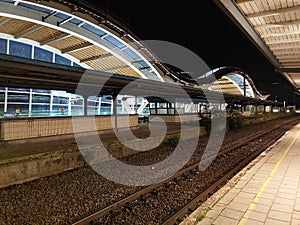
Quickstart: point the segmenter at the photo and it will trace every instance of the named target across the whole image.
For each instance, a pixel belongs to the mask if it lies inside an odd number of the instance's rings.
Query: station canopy
[[[218,0],[214,0],[220,7],[240,28],[249,38],[265,55],[274,66],[276,71],[281,73],[296,89],[300,90],[300,1],[296,0]]]
[[[46,1],[1,0],[0,1],[0,53],[73,66],[130,76],[153,80],[164,81],[159,72],[152,63],[153,57],[136,39],[114,24],[90,12],[71,3],[66,2]]]
[[[65,71],[66,66],[82,69],[98,71],[121,75],[131,78],[140,78],[165,83],[194,87],[196,82],[196,88],[205,88],[212,91],[225,93],[227,100],[240,102],[244,100],[240,97],[246,97],[245,101],[251,101],[252,98],[261,100],[265,99],[258,91],[249,76],[239,68],[229,67],[217,68],[204,75],[199,75],[194,84],[179,76],[159,61],[156,56],[131,34],[104,16],[90,11],[83,7],[77,2],[76,4],[69,1],[0,0],[0,50],[1,60],[0,67],[2,83],[9,86],[47,88],[60,88],[64,90],[74,92],[74,85],[67,82],[78,82],[78,77],[71,77],[65,72],[55,74],[50,64],[56,65],[56,69]],[[31,65],[50,67],[51,72],[47,73],[45,67],[41,67],[44,71],[36,71]],[[113,89],[106,88],[106,95]],[[17,62],[12,64],[11,60]],[[119,86],[114,88],[119,90]],[[55,77],[56,82],[52,81]]]

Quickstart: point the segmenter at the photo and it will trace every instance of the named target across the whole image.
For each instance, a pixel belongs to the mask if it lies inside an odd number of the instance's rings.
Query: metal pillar
[[[102,114],[101,113],[101,104],[102,100],[100,96],[98,99],[98,115]]]
[[[112,116],[114,116],[114,130],[117,131],[118,131],[118,121],[117,114],[118,116],[117,109],[117,95],[112,95],[113,99],[112,101],[113,105],[113,112]]]
[[[88,114],[88,97],[83,96],[84,106],[84,116],[87,116]]]
[[[68,115],[71,115],[72,106],[71,103],[71,96],[69,96],[68,99]]]
[[[135,96],[135,111],[134,109],[135,114],[137,114],[138,106],[137,96]]]
[[[243,73],[243,84],[244,92],[244,96],[246,96],[246,84],[245,73]]]
[[[4,113],[7,113],[7,107],[8,93],[8,89],[6,86],[5,91],[4,104]]]
[[[50,112],[54,111],[53,110],[53,91],[51,91],[50,100]]]

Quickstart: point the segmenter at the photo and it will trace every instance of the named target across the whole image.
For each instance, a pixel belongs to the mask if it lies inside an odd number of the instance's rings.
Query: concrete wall
[[[38,154],[16,158],[9,160],[4,161],[0,161],[0,188],[9,186],[14,184],[18,184],[34,180],[43,177],[55,174],[72,169],[83,166],[85,162],[82,156],[78,150],[74,148],[74,149],[65,150],[56,152]]]
[[[93,131],[95,127],[87,125],[94,120],[95,124],[96,130],[101,131],[106,130],[113,129],[114,125],[114,116],[90,116],[86,117],[63,117],[31,118],[9,119],[0,119],[0,141],[8,141],[25,139],[43,137],[55,136],[73,134],[73,120],[76,120],[76,124],[82,129],[78,132],[86,132]],[[127,116],[123,115],[117,116],[118,128],[128,127]],[[129,115],[129,126],[134,127],[138,125],[138,115]]]
[[[262,123],[260,122],[270,121],[270,120],[282,118],[295,115],[294,113],[278,112],[269,112],[265,113],[259,113],[245,116],[244,114],[243,119],[243,125],[245,126],[253,124]]]
[[[44,177],[60,173],[69,170],[84,166],[86,163],[76,145],[71,145],[66,149],[54,152],[37,154],[6,160],[0,161],[0,188],[6,187],[11,185],[18,184],[34,180],[38,178]],[[134,154],[138,152],[129,149],[117,141],[108,140],[104,142],[104,145],[115,158],[120,158]],[[93,154],[97,151],[94,151],[97,146],[87,146],[86,151],[90,151],[91,155],[93,159],[92,163],[96,163],[100,161],[105,161],[110,160],[113,156],[106,154],[105,155]],[[176,138],[181,135],[180,131],[172,131],[166,135],[165,143],[168,143],[168,139]],[[203,127],[199,127],[200,131],[200,135],[207,135]],[[184,135],[188,138],[193,138],[187,129]],[[153,142],[157,141],[154,136]]]
[[[152,118],[156,117],[159,117],[165,121],[166,122],[183,122],[199,120],[200,118],[198,113],[194,113],[196,114],[189,114],[173,115],[150,115],[149,118],[149,122]]]

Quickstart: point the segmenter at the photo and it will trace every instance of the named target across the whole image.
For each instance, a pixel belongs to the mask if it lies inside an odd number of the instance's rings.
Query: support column
[[[246,96],[246,84],[245,73],[243,73],[243,83],[244,93],[245,98]]]
[[[167,115],[169,115],[169,110],[170,106],[169,108],[169,102],[167,102],[166,105]]]
[[[88,114],[88,96],[83,96],[84,106],[84,116],[87,116]]]
[[[136,115],[137,113],[137,112],[138,106],[137,108],[138,105],[137,100],[137,96],[135,96],[135,110],[134,111]]]
[[[8,93],[8,89],[6,86],[5,90],[4,103],[4,113],[7,113],[7,105]]]
[[[173,114],[176,115],[177,111],[176,113],[176,107],[177,109],[176,105],[176,101],[174,101],[174,110]]]
[[[115,101],[113,99],[111,99],[111,115],[113,115],[114,114],[114,110],[113,110],[113,102]],[[113,97],[112,97],[113,98]]]
[[[102,114],[101,113],[101,104],[102,100],[100,96],[98,99],[98,115]]]
[[[114,117],[114,130],[117,131],[118,131],[118,121],[117,114],[118,116],[117,109],[117,95],[113,95],[113,99],[112,101],[113,105],[112,109],[113,107],[113,112],[112,116]]]
[[[68,115],[71,115],[71,109],[72,111],[71,102],[71,96],[69,96],[68,101]]]
[[[29,116],[31,114],[32,108],[32,89],[30,89],[29,98]]]
[[[54,111],[53,110],[53,91],[51,91],[50,102],[50,112]]]

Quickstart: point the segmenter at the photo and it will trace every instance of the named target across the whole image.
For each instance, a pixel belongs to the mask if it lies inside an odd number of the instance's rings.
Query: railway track
[[[221,160],[231,156],[229,154],[234,154],[242,149],[246,149],[254,143],[255,145],[259,139],[259,147],[253,151],[248,151],[249,153],[246,157],[235,163],[235,165],[219,177],[213,182],[208,183],[210,184],[188,202],[170,213],[168,215],[161,223],[166,224],[174,224],[179,223],[182,218],[197,207],[197,203],[204,201],[208,196],[214,192],[235,174],[243,168],[263,151],[276,141],[280,137],[292,126],[297,123],[298,119],[291,119],[283,123],[278,124],[249,136],[243,138],[221,149],[216,159]],[[159,183],[148,186],[141,190],[131,195],[100,210],[95,213],[84,218],[72,224],[74,225],[89,224],[97,223],[103,217],[111,215],[115,211],[122,210],[122,207],[125,207],[132,202],[137,201],[150,193],[157,193],[156,189],[163,189],[163,185],[167,186],[175,180],[179,179],[183,176],[189,176],[186,174],[192,174],[197,172],[201,157],[198,157],[198,161],[188,166],[177,173],[173,176]],[[262,138],[263,139],[269,140],[261,143]],[[212,156],[205,159],[210,161]],[[120,215],[117,212],[116,215]]]

